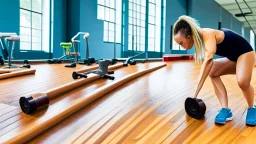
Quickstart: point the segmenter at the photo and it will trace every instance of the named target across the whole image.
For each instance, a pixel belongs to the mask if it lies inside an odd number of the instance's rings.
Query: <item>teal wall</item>
[[[19,34],[19,0],[2,0],[0,6],[0,11],[1,15],[0,22],[0,32],[14,32],[18,34]],[[15,47],[15,51],[19,51],[17,49],[19,48],[19,44],[16,44]],[[0,50],[0,55],[2,55],[2,53]],[[17,55],[14,55],[14,57],[17,57]]]
[[[102,58],[107,58],[109,59],[114,58],[114,43],[103,42],[103,21],[97,19],[97,0],[68,0],[68,13],[69,11],[67,23],[68,27],[67,40],[71,41],[71,38],[79,32],[87,32],[90,34],[89,43],[90,57],[93,57],[97,59]],[[81,43],[80,41],[79,47],[81,55],[81,58],[85,59],[86,51],[86,44],[85,39],[84,41],[81,35],[80,38]],[[121,46],[120,44],[116,44],[116,57],[121,57]]]
[[[48,53],[40,52],[19,52],[19,43],[16,44],[14,55],[15,59],[40,59],[44,58],[59,57],[63,55],[63,49],[59,46],[60,42],[70,42],[72,37],[79,31],[88,32],[90,33],[89,43],[90,57],[101,58],[114,58],[114,43],[103,42],[103,21],[97,19],[97,0],[54,0],[54,7],[53,14],[54,12],[53,35],[53,51],[52,55]],[[170,42],[171,44],[170,28],[179,16],[187,14],[199,20],[201,27],[205,27],[217,29],[218,27],[218,22],[221,21],[223,27],[231,29],[242,35],[242,24],[238,21],[229,13],[218,5],[215,1],[203,0],[166,0],[165,40],[163,44],[165,47],[165,54],[187,53],[194,54],[194,49],[187,51],[177,51],[171,50]],[[2,0],[0,7],[0,11],[2,15],[0,19],[0,32],[15,32],[19,34],[19,23],[20,19],[19,8],[19,0]],[[82,58],[85,58],[85,48],[86,44],[84,40],[80,37],[81,42],[79,46]],[[116,58],[121,57],[121,45],[116,43]],[[249,42],[250,38],[250,33],[249,28],[244,28],[244,36]],[[162,57],[159,53],[150,52],[149,57]],[[126,56],[133,54],[126,51]],[[125,43],[129,39],[125,38]]]

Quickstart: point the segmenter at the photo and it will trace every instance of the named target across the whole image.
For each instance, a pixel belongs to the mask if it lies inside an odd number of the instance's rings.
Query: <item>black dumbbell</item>
[[[114,74],[114,71],[108,71],[108,74]]]
[[[28,60],[24,60],[23,63],[24,64],[29,64],[29,61]]]
[[[115,77],[107,75],[103,75],[102,78],[113,80],[115,79]]]
[[[76,67],[76,63],[72,63],[64,66],[66,67],[70,67],[71,68]]]
[[[73,79],[78,79],[79,77],[83,78],[87,78],[87,75],[83,74],[80,74],[76,72],[73,72],[72,75]]]
[[[52,60],[47,60],[48,65],[49,64],[53,64],[55,62]]]
[[[201,119],[204,115],[206,110],[206,106],[204,102],[200,99],[194,98],[187,98],[185,102],[185,110],[188,115],[193,118],[197,119]]]
[[[20,68],[30,68],[32,67],[28,64],[22,64],[24,65]]]
[[[133,59],[132,58],[129,62],[130,65],[136,65],[136,61]]]

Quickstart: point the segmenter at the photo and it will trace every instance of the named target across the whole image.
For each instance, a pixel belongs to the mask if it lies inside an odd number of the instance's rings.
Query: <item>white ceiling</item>
[[[238,3],[243,13],[250,12],[250,9],[254,12],[250,16],[246,16],[246,19],[243,17],[236,17],[235,14],[241,13],[241,12],[235,0],[215,0],[217,3],[229,12],[237,19],[244,24],[245,27],[249,27],[249,26],[246,20],[247,19],[249,23],[253,29],[254,32],[256,32],[256,0],[237,0]],[[250,8],[249,10],[248,5]],[[246,4],[247,2],[247,6]]]

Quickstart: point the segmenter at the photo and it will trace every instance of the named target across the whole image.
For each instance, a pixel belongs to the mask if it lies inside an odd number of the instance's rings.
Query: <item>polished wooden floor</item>
[[[187,97],[193,96],[198,74],[201,67],[192,61],[175,61],[173,62],[168,62],[167,66],[136,79],[126,84],[93,103],[87,106],[61,122],[27,142],[28,143],[86,143],[90,144],[95,143],[143,143],[147,144],[154,143],[193,143],[197,144],[206,143],[256,143],[256,128],[245,126],[245,120],[247,104],[236,82],[236,77],[233,75],[223,76],[222,79],[227,88],[229,100],[229,105],[233,112],[234,119],[223,126],[215,125],[213,120],[221,107],[217,98],[214,94],[213,87],[208,77],[198,97],[204,101],[207,107],[205,117],[201,120],[195,120],[186,115],[184,108],[184,102]],[[44,64],[31,66],[37,70],[35,75],[28,75],[10,79],[0,80],[0,141],[17,133],[33,125],[33,123],[39,123],[45,119],[53,116],[69,105],[76,99],[112,81],[103,79],[78,88],[52,99],[48,108],[42,109],[36,113],[31,115],[27,115],[21,112],[18,103],[19,97],[46,91],[50,89],[72,81],[71,73],[76,70],[87,67],[80,65],[75,68],[64,68],[64,64],[56,64],[52,65]],[[117,80],[130,73],[161,63],[162,62],[156,62],[145,64],[138,64],[134,66],[125,67],[115,70],[115,76]],[[253,74],[252,84],[256,87],[256,67]]]

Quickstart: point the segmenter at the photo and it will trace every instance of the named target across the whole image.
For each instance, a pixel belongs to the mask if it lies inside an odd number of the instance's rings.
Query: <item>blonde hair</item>
[[[201,63],[203,59],[203,54],[204,44],[202,36],[202,29],[200,28],[200,24],[194,18],[187,16],[183,15],[182,17],[181,15],[175,23],[173,27],[174,31],[174,35],[175,35],[180,31],[187,37],[189,35],[191,35],[193,39],[195,47],[195,55],[194,53],[195,58],[195,62],[197,63]]]

